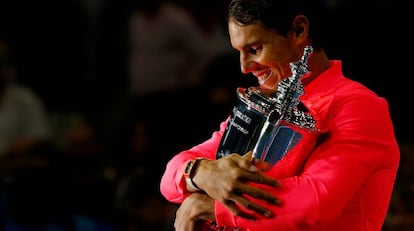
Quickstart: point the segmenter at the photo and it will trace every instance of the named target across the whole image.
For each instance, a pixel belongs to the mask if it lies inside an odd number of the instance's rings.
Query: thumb
[[[249,171],[256,172],[258,171],[258,169],[255,165],[257,161],[256,159],[252,157],[253,151],[249,151],[243,155],[242,158],[245,159],[249,160],[251,164],[249,167]]]
[[[245,159],[249,159],[249,161],[252,157],[252,155],[253,151],[249,151],[242,156],[244,160]]]

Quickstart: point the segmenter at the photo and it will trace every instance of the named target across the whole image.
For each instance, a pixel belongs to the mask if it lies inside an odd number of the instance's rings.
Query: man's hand
[[[208,221],[215,221],[214,210],[214,200],[209,196],[203,193],[193,193],[185,199],[177,210],[174,225],[176,231],[185,231],[204,230],[199,227],[206,224],[203,222]]]
[[[262,199],[273,204],[280,205],[280,201],[273,195],[266,191],[250,185],[249,183],[256,183],[266,185],[273,187],[279,187],[279,182],[262,174],[254,165],[251,158],[251,151],[242,156],[236,154],[232,154],[217,160],[202,160],[199,165],[194,175],[193,180],[199,187],[211,197],[219,201],[235,215],[244,217],[248,219],[256,219],[250,215],[243,212],[237,205],[239,205],[268,217],[272,217],[270,210],[261,206],[245,197],[244,195],[248,195],[258,199]]]

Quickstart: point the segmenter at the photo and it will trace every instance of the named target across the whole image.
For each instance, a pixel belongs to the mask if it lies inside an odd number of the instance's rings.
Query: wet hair
[[[240,26],[245,26],[261,22],[266,28],[275,29],[278,34],[286,36],[291,28],[293,20],[297,15],[304,15],[308,18],[310,26],[309,29],[309,36],[312,41],[312,45],[317,49],[323,47],[326,39],[326,28],[324,30],[329,12],[321,0],[231,0],[228,7],[227,21],[231,18],[235,20]]]

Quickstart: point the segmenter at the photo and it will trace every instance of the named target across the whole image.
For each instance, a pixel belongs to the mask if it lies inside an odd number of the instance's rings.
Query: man
[[[291,76],[290,64],[301,59],[305,47],[311,45],[314,50],[308,61],[310,73],[303,76],[304,93],[301,97],[301,101],[315,119],[319,130],[318,143],[307,153],[289,153],[269,170],[262,172],[258,170],[251,158],[251,153],[235,153],[216,159],[216,153],[225,130],[228,120],[221,123],[220,130],[213,133],[210,139],[190,149],[175,155],[168,163],[161,181],[160,189],[165,198],[171,202],[181,204],[176,213],[175,229],[181,231],[200,230],[205,221],[218,225],[218,230],[248,230],[252,231],[289,230],[379,231],[383,225],[388,208],[399,163],[399,149],[396,140],[387,102],[366,87],[344,76],[342,72],[342,62],[338,60],[330,60],[323,48],[324,44],[321,27],[323,23],[312,10],[320,8],[306,6],[306,4],[317,4],[313,1],[241,0],[231,0],[228,11],[228,29],[232,46],[239,51],[241,69],[244,74],[252,74],[257,77],[260,89],[265,94],[271,94],[277,90],[279,82]]]
[[[12,56],[12,48],[8,40],[4,39],[0,39],[0,165],[6,158],[20,158],[31,153],[49,143],[51,130],[47,113],[47,109],[38,95],[31,89],[22,85],[18,82],[15,63]],[[7,169],[5,165],[2,170]]]

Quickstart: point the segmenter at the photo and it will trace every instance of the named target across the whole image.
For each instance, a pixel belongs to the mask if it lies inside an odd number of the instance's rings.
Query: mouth
[[[254,73],[254,74],[258,79],[258,81],[259,85],[263,85],[270,79],[271,75],[271,70],[269,70],[262,72],[258,73]]]

